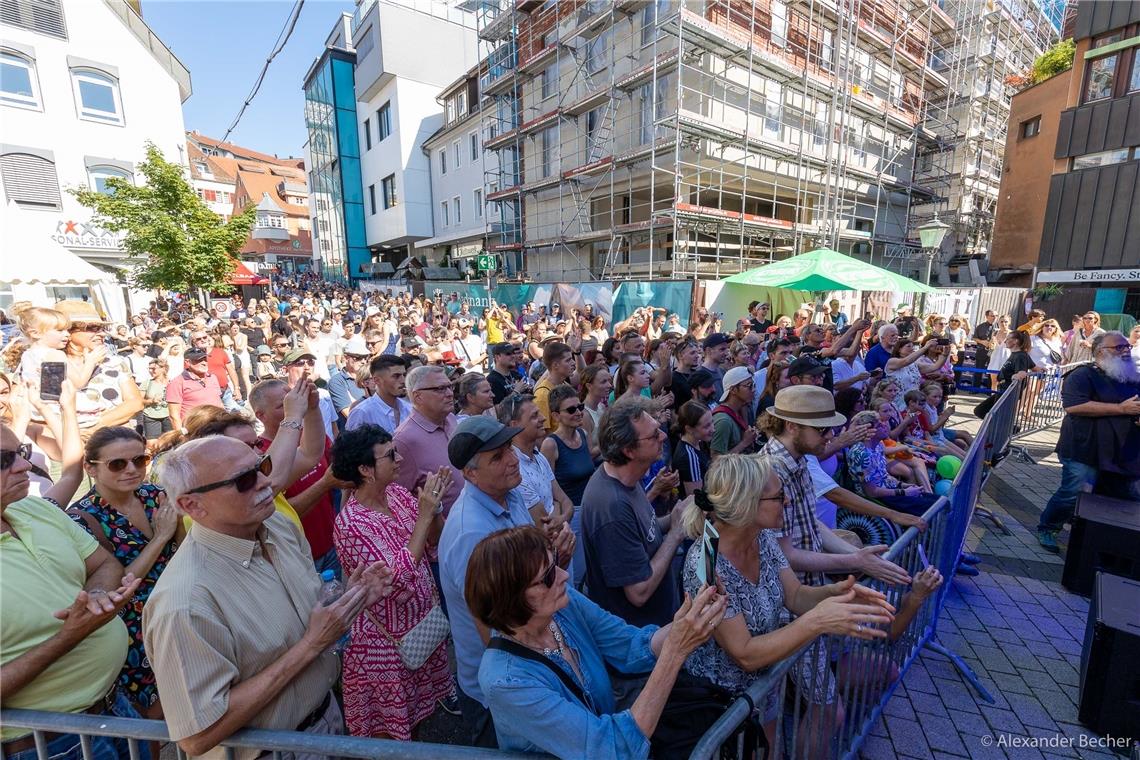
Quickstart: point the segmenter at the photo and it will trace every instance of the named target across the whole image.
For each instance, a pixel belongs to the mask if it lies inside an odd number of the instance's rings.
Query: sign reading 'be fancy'
[[[1140,268],[1133,268],[1129,269],[1039,271],[1035,280],[1040,283],[1056,282],[1061,283],[1088,283],[1092,284],[1140,282]]]

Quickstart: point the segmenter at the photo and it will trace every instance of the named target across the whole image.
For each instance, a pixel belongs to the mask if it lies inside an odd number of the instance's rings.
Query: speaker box
[[[1140,740],[1140,581],[1100,572],[1096,576],[1082,656],[1078,713],[1080,722],[1098,734]]]
[[[1113,498],[1091,493],[1082,493],[1078,499],[1062,576],[1062,586],[1075,593],[1088,597],[1092,592],[1095,573],[1099,570],[1119,576],[1140,580],[1140,502]]]

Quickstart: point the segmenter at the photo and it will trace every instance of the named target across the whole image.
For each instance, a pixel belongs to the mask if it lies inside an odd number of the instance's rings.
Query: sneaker
[[[962,576],[975,577],[979,575],[980,571],[975,566],[959,562],[955,570],[955,573]]]
[[[1047,551],[1056,554],[1060,553],[1060,548],[1056,539],[1056,532],[1047,530],[1038,530],[1037,536],[1040,546]]]
[[[438,702],[439,707],[449,714],[455,716],[461,715],[460,703],[456,695],[452,694],[444,698],[439,699]]]

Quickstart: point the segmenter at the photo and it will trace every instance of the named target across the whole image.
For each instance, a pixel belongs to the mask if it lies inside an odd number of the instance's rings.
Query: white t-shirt
[[[834,530],[836,526],[837,505],[825,497],[826,494],[839,487],[836,481],[824,470],[816,456],[808,454],[804,456],[816,495],[816,504],[815,513],[818,521]]]
[[[850,365],[844,358],[838,358],[833,361],[831,365],[834,383],[836,384],[849,379],[866,371],[865,365],[861,359],[856,357]],[[866,380],[861,380],[848,386],[861,390],[863,390],[866,384]]]

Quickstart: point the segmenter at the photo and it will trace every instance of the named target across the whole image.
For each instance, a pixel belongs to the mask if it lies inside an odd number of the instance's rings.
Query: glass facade
[[[310,201],[316,223],[317,243],[325,278],[344,282],[362,277],[361,266],[373,260],[366,244],[364,198],[360,167],[360,149],[357,122],[354,77],[355,54],[340,49],[327,49],[310,71],[305,83],[305,111],[310,153]]]

